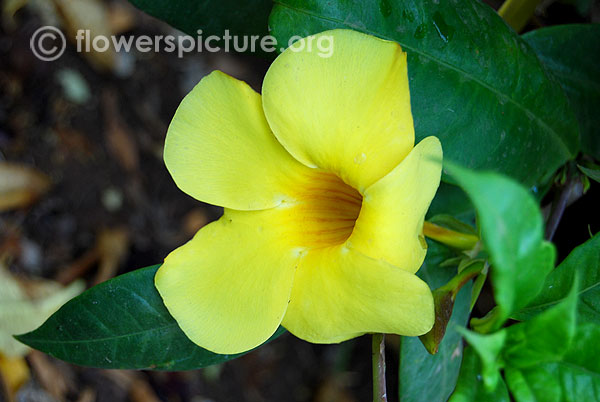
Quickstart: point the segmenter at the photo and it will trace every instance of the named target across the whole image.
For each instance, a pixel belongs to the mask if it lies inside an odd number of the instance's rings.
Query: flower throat
[[[345,242],[351,235],[360,212],[362,201],[362,195],[356,190],[344,182],[334,174],[322,171],[315,171],[299,194],[299,203],[295,208],[299,218],[297,224],[300,231],[299,235],[302,240],[302,246],[313,248],[319,248],[339,245]]]

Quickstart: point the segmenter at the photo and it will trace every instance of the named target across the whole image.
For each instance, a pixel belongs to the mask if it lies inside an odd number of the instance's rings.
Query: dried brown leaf
[[[109,4],[107,8],[108,16],[108,20],[113,34],[118,34],[129,31],[135,27],[136,21],[135,11],[129,3],[114,2]]]
[[[94,285],[103,282],[111,278],[117,273],[119,265],[125,258],[129,250],[129,231],[124,226],[115,228],[102,230],[99,235],[97,242],[97,246],[99,258],[99,268],[94,281]]]
[[[322,382],[317,391],[314,401],[317,402],[356,402],[355,398],[351,395],[346,386],[343,375],[338,374],[338,375],[329,376]]]
[[[130,245],[129,232],[126,227],[119,227],[102,229],[98,234],[94,247],[86,252],[84,255],[60,271],[56,278],[57,282],[66,285],[86,274],[91,268],[98,264],[98,270],[92,284],[95,285],[113,277],[118,270],[119,264],[126,258]]]
[[[77,401],[78,402],[94,402],[96,399],[97,393],[94,389],[90,387],[86,387],[79,395]]]
[[[35,280],[31,282],[25,279],[17,279],[0,263],[0,350],[4,355],[13,357],[25,355],[30,349],[14,339],[12,335],[21,334],[33,330],[40,325],[63,304],[83,291],[85,285],[81,282],[75,282],[67,287],[63,287],[52,281]]]
[[[79,30],[87,30],[89,34],[84,42],[89,41],[90,45],[88,50],[83,44],[83,54],[94,67],[100,70],[107,71],[114,71],[116,65],[117,55],[111,43],[107,51],[101,52],[96,51],[92,45],[91,45],[96,37],[105,37],[109,42],[112,34],[109,17],[105,3],[99,0],[52,0],[61,18],[69,39],[76,44],[76,37]]]
[[[89,250],[82,256],[63,269],[61,269],[56,277],[56,282],[66,285],[81,277],[95,265],[99,258],[99,253],[96,245],[93,249]]]
[[[57,366],[51,362],[48,356],[36,350],[32,350],[28,357],[30,363],[37,379],[45,390],[55,398],[61,401],[65,401],[69,386],[68,379],[63,374],[62,370],[59,370]]]
[[[130,132],[121,119],[118,107],[116,95],[113,91],[105,90],[102,97],[105,126],[105,135],[108,147],[112,155],[116,158],[118,162],[126,171],[130,172],[137,171],[139,167],[139,151],[137,145]]]
[[[123,389],[128,390],[130,398],[132,402],[159,402],[160,400],[143,375],[139,373],[131,371],[104,371],[103,375],[112,380],[116,384]]]
[[[80,161],[85,161],[91,159],[94,153],[94,147],[84,134],[77,130],[70,128],[60,126],[55,130],[60,143],[60,156],[63,157],[66,155],[72,155]]]
[[[207,224],[209,220],[206,214],[203,210],[199,208],[195,208],[186,214],[183,219],[183,232],[186,237],[190,237],[194,235],[201,228]]]
[[[33,203],[50,188],[50,179],[44,174],[30,167],[12,163],[0,162],[0,213],[9,210],[28,207]]]

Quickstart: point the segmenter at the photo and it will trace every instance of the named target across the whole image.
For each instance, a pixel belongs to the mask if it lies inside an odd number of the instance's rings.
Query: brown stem
[[[372,360],[373,382],[373,402],[387,402],[387,397],[385,373],[386,369],[385,360],[385,338],[384,334],[372,334]]]

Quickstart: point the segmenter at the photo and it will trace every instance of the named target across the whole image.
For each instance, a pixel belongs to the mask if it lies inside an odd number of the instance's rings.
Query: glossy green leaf
[[[600,104],[600,24],[574,24],[553,26],[532,31],[522,36],[535,51],[540,59],[557,79],[567,96],[578,120],[581,134],[581,148],[583,152],[600,159],[600,114],[597,109]]]
[[[529,46],[488,6],[477,0],[448,1],[430,0],[387,0],[363,2],[344,0],[283,0],[276,2],[269,20],[271,33],[283,44],[295,35],[304,36],[335,28],[353,29],[398,42],[407,53],[412,105],[417,141],[431,135],[440,137],[446,157],[471,168],[491,169],[511,175],[527,185],[532,185],[546,177],[579,151],[579,137],[575,117],[560,86],[548,76],[543,66]]]
[[[501,359],[501,353],[506,342],[507,332],[503,330],[487,335],[482,334],[462,328],[459,331],[472,348],[476,351],[480,358],[481,362],[481,371],[484,385],[487,391],[492,391],[497,387],[497,383],[501,380],[499,370],[503,367],[504,363]]]
[[[456,391],[450,401],[493,401],[496,397],[495,393],[498,387],[505,389],[504,381],[500,375],[501,369],[512,396],[517,402],[560,401],[587,401],[597,400],[600,395],[600,364],[597,358],[600,348],[598,341],[600,337],[600,326],[589,323],[576,327],[576,312],[578,288],[577,282],[575,278],[568,295],[559,303],[528,321],[513,325],[489,335],[484,335],[462,329],[461,331],[471,346],[465,350],[465,356]],[[472,350],[476,352],[480,359],[476,360],[470,355]],[[476,369],[465,371],[475,364]],[[488,395],[475,394],[488,391]]]
[[[455,386],[459,371],[462,354],[462,339],[455,326],[464,327],[468,321],[469,310],[470,284],[466,284],[457,295],[449,324],[444,337],[439,346],[437,354],[433,355],[429,354],[417,337],[401,337],[399,383],[400,400],[408,402],[412,401],[445,402]],[[417,274],[428,283],[430,287],[434,288],[442,286],[454,277],[455,270],[451,268],[440,267],[439,264],[453,255],[448,249],[431,241],[425,262]]]
[[[487,391],[484,385],[482,372],[481,361],[478,355],[472,347],[466,347],[464,353],[464,355],[456,388],[448,402],[473,402],[477,401],[494,402],[509,402],[510,400],[506,385],[500,377],[493,391]]]
[[[522,369],[511,367],[505,368],[505,377],[513,396],[517,402],[534,401],[551,402],[568,401],[572,402],[587,401],[600,401],[600,361],[598,357],[600,353],[600,325],[588,323],[578,326],[573,342],[560,361],[540,364]]]
[[[571,284],[571,290],[565,299],[550,309],[528,321],[513,325],[506,329],[506,339],[503,352],[503,358],[507,366],[519,368],[526,368],[538,365],[541,363],[557,361],[561,360],[570,346],[576,330],[576,314],[578,285],[576,278]]]
[[[460,233],[470,234],[474,235],[478,235],[477,231],[474,227],[463,222],[457,219],[451,215],[443,214],[433,216],[427,221],[434,224],[454,231]]]
[[[561,394],[559,380],[549,373],[547,367],[535,366],[524,369],[520,369],[512,367],[505,368],[505,375],[506,381],[513,397],[518,402],[559,402]]]
[[[447,183],[441,182],[437,192],[427,213],[426,219],[428,220],[434,216],[439,215],[450,215],[462,220],[463,221],[474,221],[473,205],[465,193],[460,187]]]
[[[218,355],[197,346],[188,339],[168,312],[154,286],[154,277],[159,265],[136,270],[93,287],[67,303],[44,323],[40,328],[17,337],[21,342],[62,360],[84,366],[115,369],[150,369],[175,371],[195,369],[231,360],[241,355]],[[285,332],[281,327],[271,339]]]
[[[543,311],[557,304],[567,296],[573,282],[575,275],[577,275],[580,283],[578,311],[578,317],[580,321],[600,323],[600,234],[596,234],[593,238],[574,249],[560,265],[548,275],[541,292],[529,305],[517,313],[513,314],[513,318],[520,320],[528,320]]]
[[[578,324],[573,343],[561,361],[555,365],[563,388],[564,396],[569,395],[569,399],[574,401],[595,400],[600,400],[600,359],[597,358],[600,356],[600,325],[588,323]]]
[[[128,0],[135,6],[149,14],[196,38],[198,34],[197,30],[202,30],[201,34],[204,39],[213,34],[222,37],[227,29],[231,36],[238,35],[258,35],[265,36],[268,32],[268,16],[273,4],[271,0],[255,0],[251,1],[229,0],[205,0],[201,1],[191,0]],[[244,44],[243,39],[238,39],[238,47]],[[230,41],[230,49],[233,49],[234,40]],[[219,40],[219,46],[224,46],[223,42]],[[217,40],[210,44],[216,46]]]
[[[582,172],[588,177],[597,182],[600,183],[600,168],[596,169],[590,168],[584,166],[578,165],[579,170]]]
[[[513,312],[525,306],[541,291],[546,276],[554,266],[555,254],[554,246],[543,240],[543,221],[538,205],[526,189],[514,181],[504,176],[487,172],[482,173],[471,171],[450,163],[445,163],[445,168],[470,197],[478,213],[482,240],[490,256],[491,266],[491,275],[495,298],[498,305],[498,319],[495,324],[496,328]]]

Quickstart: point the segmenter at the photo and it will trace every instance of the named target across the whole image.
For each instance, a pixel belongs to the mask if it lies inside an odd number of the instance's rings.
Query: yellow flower
[[[433,299],[428,285],[415,275],[427,254],[422,232],[424,216],[440,182],[442,150],[438,138],[428,137],[414,147],[414,131],[410,105],[406,56],[398,44],[349,30],[332,30],[298,41],[273,62],[265,77],[261,96],[244,83],[217,71],[205,77],[181,103],[168,130],[164,154],[165,162],[178,187],[198,200],[225,207],[223,218],[202,228],[191,241],[169,254],[154,281],[167,307],[186,335],[199,346],[224,355],[246,351],[263,343],[282,325],[298,338],[317,343],[336,343],[370,332],[376,332],[415,336],[428,332],[434,323]],[[313,46],[324,34],[334,40],[332,57],[321,57]],[[306,45],[313,41],[312,52]]]

